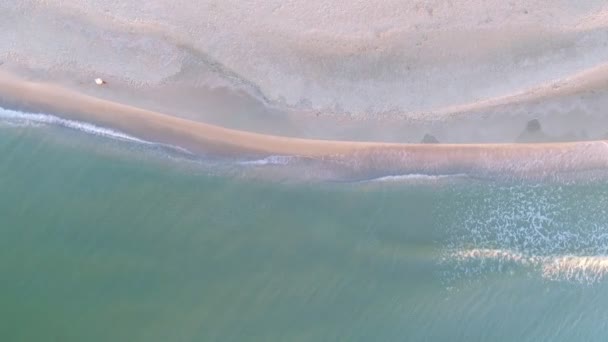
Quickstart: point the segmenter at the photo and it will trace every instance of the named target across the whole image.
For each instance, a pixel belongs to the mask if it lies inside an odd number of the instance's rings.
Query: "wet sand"
[[[589,142],[526,144],[404,144],[303,139],[255,133],[230,129],[189,120],[166,114],[143,109],[78,93],[54,84],[25,81],[6,73],[0,73],[0,98],[5,105],[30,111],[57,115],[68,119],[87,122],[114,129],[151,141],[183,147],[195,153],[220,156],[261,157],[272,155],[285,155],[312,158],[340,164],[345,160],[351,161],[348,167],[359,173],[372,173],[380,169],[395,172],[409,172],[414,169],[435,173],[446,173],[473,169],[520,174],[542,174],[554,172],[581,171],[605,168],[608,164],[608,145],[605,141]]]

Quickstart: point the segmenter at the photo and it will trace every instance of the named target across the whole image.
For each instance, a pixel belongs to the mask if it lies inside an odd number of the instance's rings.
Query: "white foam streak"
[[[65,119],[53,115],[34,113],[29,113],[6,109],[0,107],[0,122],[11,127],[37,127],[45,125],[52,125],[66,128],[101,137],[128,142],[166,148],[186,154],[191,155],[193,154],[186,149],[176,146],[153,142],[141,139],[119,131],[94,125],[89,123]]]
[[[451,260],[459,262],[477,262],[482,263],[490,261],[502,263],[515,263],[522,266],[533,267],[539,270],[542,277],[549,280],[556,281],[572,281],[580,283],[592,284],[603,280],[608,274],[608,255],[588,256],[565,255],[547,256],[527,255],[514,251],[498,249],[472,249],[454,252],[448,255],[443,261]]]
[[[6,109],[0,108],[0,119],[9,122],[9,124],[18,125],[29,125],[44,124],[55,125],[80,131],[89,134],[110,138],[146,144],[153,144],[153,143],[137,138],[121,132],[87,123],[64,119],[52,115],[44,114],[27,113]]]
[[[240,163],[238,164],[245,165],[263,166],[270,165],[287,165],[297,157],[289,156],[274,155],[265,158],[256,160],[238,162]]]
[[[548,279],[555,280],[565,279],[588,283],[595,283],[605,278],[608,273],[608,256],[564,256],[562,257],[556,257],[545,261],[542,266],[542,276]]]
[[[444,179],[463,177],[467,177],[467,174],[452,174],[454,175],[446,174],[439,175],[421,174],[405,174],[401,175],[392,175],[374,178],[369,181],[376,182],[396,182],[419,181],[432,181]]]

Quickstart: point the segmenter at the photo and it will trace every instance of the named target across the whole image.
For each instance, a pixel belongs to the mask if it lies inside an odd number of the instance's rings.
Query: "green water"
[[[601,181],[566,184],[500,184],[476,181],[348,184],[277,182],[211,174],[204,168],[138,147],[56,127],[0,127],[0,326],[0,341],[480,341],[541,341],[604,340],[608,329],[608,292],[601,262],[586,267],[564,266],[551,274],[550,263],[560,263],[559,256],[590,256],[601,259],[608,247],[606,211],[608,185]],[[499,256],[462,257],[472,249]]]

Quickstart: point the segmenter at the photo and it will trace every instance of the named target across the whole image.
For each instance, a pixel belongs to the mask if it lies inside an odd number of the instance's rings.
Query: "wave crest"
[[[545,261],[542,265],[542,273],[543,277],[552,280],[559,280],[563,279],[585,283],[594,283],[605,279],[608,274],[608,256],[565,256],[561,257],[555,257]]]
[[[0,106],[0,119],[10,124],[20,126],[25,126],[45,124],[59,126],[83,132],[89,134],[110,138],[127,141],[148,144],[154,144],[152,143],[118,131],[98,126],[88,123],[65,119],[55,116],[47,114],[42,114],[28,113],[2,108]]]
[[[516,251],[497,249],[472,249],[453,252],[443,259],[444,262],[454,261],[460,264],[476,264],[478,268],[485,264],[493,262],[498,264],[498,268],[505,268],[509,264],[525,267],[532,267],[545,279],[553,281],[567,281],[586,284],[593,284],[604,280],[608,274],[608,255],[586,256],[567,255],[561,256],[547,256],[527,255]]]
[[[483,276],[488,273],[508,273],[523,267],[535,270],[531,273],[553,281],[569,281],[581,283],[594,283],[608,279],[608,227],[605,223],[608,219],[608,198],[605,194],[605,186],[594,183],[576,183],[570,185],[566,184],[492,185],[488,188],[458,192],[441,211],[451,215],[445,217],[448,236],[441,262],[450,267],[446,272],[447,279]]]
[[[46,125],[57,126],[100,137],[127,142],[152,146],[176,151],[188,155],[192,155],[192,153],[186,149],[177,146],[164,144],[141,139],[119,131],[99,126],[89,123],[61,118],[50,114],[34,113],[30,113],[7,109],[0,107],[0,122],[12,127],[38,127]]]

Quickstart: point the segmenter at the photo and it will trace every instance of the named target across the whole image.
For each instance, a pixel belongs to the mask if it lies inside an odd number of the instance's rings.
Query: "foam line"
[[[7,109],[0,107],[0,120],[5,120],[10,123],[19,124],[43,124],[54,125],[63,127],[93,135],[120,140],[134,142],[144,144],[154,144],[154,143],[134,137],[125,133],[83,122],[65,119],[53,115],[43,114],[28,113]]]
[[[48,125],[58,126],[88,134],[116,140],[165,148],[187,154],[192,156],[191,152],[181,147],[144,140],[128,134],[115,130],[95,125],[90,123],[60,118],[60,117],[48,114],[38,113],[29,113],[15,110],[7,109],[0,107],[0,121],[5,122],[13,126],[25,126]]]

